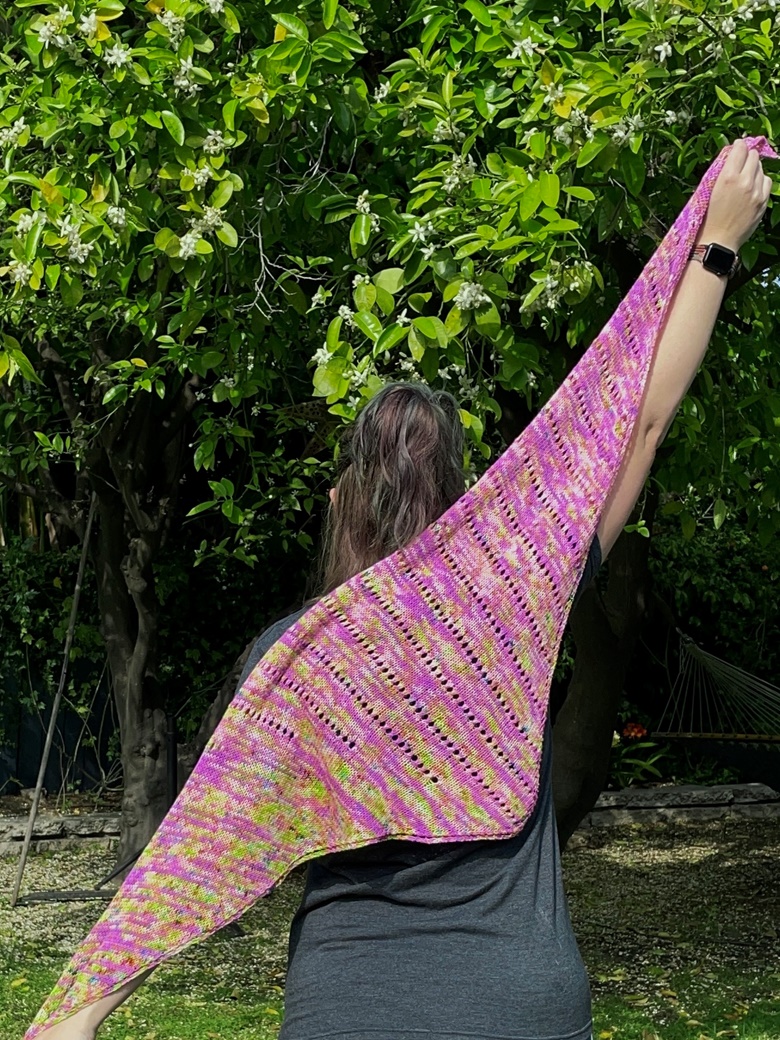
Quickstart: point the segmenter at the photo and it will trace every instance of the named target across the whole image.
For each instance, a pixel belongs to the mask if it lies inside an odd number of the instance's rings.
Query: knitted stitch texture
[[[346,582],[312,607],[270,649],[230,705],[185,787],[130,875],[74,957],[27,1033],[26,1040],[237,918],[299,863],[321,855],[399,837],[423,842],[510,837],[520,832],[536,805],[549,687],[564,626],[604,505],[629,445],[662,322],[707,208],[711,189],[726,157],[724,149],[608,324],[539,415],[472,488],[412,543]],[[762,137],[747,142],[764,156],[775,156]]]

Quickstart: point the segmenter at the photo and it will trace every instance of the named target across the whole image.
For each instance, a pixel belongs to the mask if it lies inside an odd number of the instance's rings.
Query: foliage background
[[[248,628],[230,605],[217,618],[190,606],[232,589],[243,610],[259,586],[273,600],[265,574],[301,574],[301,555],[313,547],[336,434],[387,378],[420,378],[453,391],[462,400],[472,476],[533,415],[600,329],[719,148],[734,136],[762,133],[778,138],[776,1],[573,0],[482,3],[248,0],[239,6],[223,0],[14,0],[0,12],[0,481],[37,501],[75,534],[89,489],[119,489],[130,553],[154,527],[153,591],[163,653],[156,669],[167,686],[214,685],[219,669],[206,642],[231,655]],[[664,446],[654,478],[662,491],[661,515],[679,523],[683,538],[730,523],[766,547],[777,529],[779,400],[776,336],[778,208],[773,206],[764,228],[744,250],[745,271],[732,287],[715,345]],[[187,430],[172,483],[155,467],[167,429]],[[22,627],[26,607],[8,591],[2,608]],[[202,589],[182,561],[210,561]],[[50,563],[33,561],[27,571],[46,585]],[[255,577],[239,578],[235,562],[255,564]],[[691,568],[691,593],[706,560]],[[42,624],[57,609],[40,602]],[[51,648],[46,631],[28,637]]]

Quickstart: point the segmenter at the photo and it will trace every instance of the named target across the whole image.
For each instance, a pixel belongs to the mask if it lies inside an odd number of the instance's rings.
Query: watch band
[[[701,263],[707,269],[720,276],[726,276],[729,280],[738,272],[741,266],[741,262],[737,253],[733,250],[715,243],[700,244],[693,247],[689,255],[689,261],[694,260]],[[727,270],[715,265],[710,262],[710,255],[713,245],[721,253],[729,253],[733,258],[731,267]]]

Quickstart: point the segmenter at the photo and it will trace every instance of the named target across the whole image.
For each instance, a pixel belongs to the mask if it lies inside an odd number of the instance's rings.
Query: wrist
[[[733,231],[718,228],[714,226],[709,226],[705,224],[702,227],[696,239],[696,245],[703,245],[715,243],[730,249],[738,253],[744,244]]]

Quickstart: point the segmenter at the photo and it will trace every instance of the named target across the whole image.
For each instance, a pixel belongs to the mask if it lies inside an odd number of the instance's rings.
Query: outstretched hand
[[[700,242],[714,242],[737,251],[747,242],[758,226],[765,212],[772,187],[772,180],[764,174],[760,156],[755,149],[749,149],[744,140],[739,139],[732,144],[729,154],[714,186],[705,220],[699,238]]]

